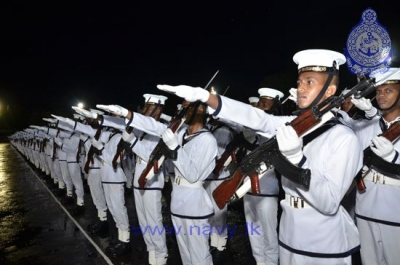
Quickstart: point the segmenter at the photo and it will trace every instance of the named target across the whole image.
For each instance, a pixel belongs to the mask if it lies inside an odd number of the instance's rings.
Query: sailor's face
[[[266,111],[270,110],[273,106],[274,102],[274,100],[273,98],[261,97],[260,97],[257,107],[262,110]]]
[[[303,72],[299,74],[297,82],[297,103],[299,108],[308,108],[313,101],[318,95],[322,89],[327,79],[328,74],[315,72]],[[324,94],[320,101],[321,102],[328,97]]]
[[[400,84],[384,84],[379,86],[378,86],[376,90],[376,100],[380,109],[387,109],[391,107],[395,102],[399,94],[400,90]]]

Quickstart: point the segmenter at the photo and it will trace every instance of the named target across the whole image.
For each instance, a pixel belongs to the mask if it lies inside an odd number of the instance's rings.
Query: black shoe
[[[76,206],[72,209],[72,214],[76,216],[84,214],[85,210],[85,207],[83,205],[81,206],[78,205]]]
[[[66,196],[66,191],[65,189],[61,189],[59,188],[54,192],[56,196],[61,197]]]
[[[106,248],[106,252],[110,254],[114,257],[118,257],[126,254],[130,252],[131,252],[131,245],[129,242],[127,243],[120,241],[114,245]]]
[[[67,205],[75,203],[74,202],[74,198],[71,196],[66,196],[62,199],[62,203]]]
[[[92,235],[97,235],[102,238],[108,235],[109,234],[109,230],[108,221],[98,221],[98,222],[88,225],[88,232]]]

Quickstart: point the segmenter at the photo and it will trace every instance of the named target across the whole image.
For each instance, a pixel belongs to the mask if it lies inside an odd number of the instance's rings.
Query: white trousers
[[[181,258],[183,265],[212,265],[213,263],[211,255],[209,249],[209,233],[202,233],[204,227],[209,227],[208,219],[185,219],[177,217],[172,214],[172,221],[174,228],[176,232],[176,237]],[[196,229],[200,227],[200,231]]]
[[[278,210],[278,197],[272,197],[254,196],[246,194],[243,198],[246,223],[253,256],[257,262],[264,262],[267,264],[278,265],[279,261],[279,251],[277,227],[278,222],[277,218]]]
[[[110,211],[116,224],[117,228],[123,231],[130,231],[129,219],[125,205],[124,183],[103,183],[104,192],[108,208]]]
[[[71,179],[75,188],[75,192],[78,198],[81,198],[83,201],[84,193],[83,183],[82,179],[81,174],[81,169],[78,163],[74,162],[67,162],[68,169],[71,177]]]
[[[98,211],[106,211],[107,209],[107,205],[105,196],[102,181],[101,183],[100,169],[91,169],[89,170],[88,179],[88,183],[92,199],[95,206]]]
[[[144,190],[134,189],[134,200],[140,228],[143,234],[143,237],[147,247],[147,251],[155,251],[155,258],[165,258],[168,254],[168,249],[166,243],[166,237],[165,230],[163,224],[163,220],[161,208],[162,208],[161,199],[162,195],[161,190]]]
[[[360,251],[362,263],[364,265],[374,264],[375,265],[392,265],[399,264],[400,256],[400,250],[399,246],[400,238],[400,227],[386,225],[357,218],[357,226],[359,230],[360,235],[361,249]]]

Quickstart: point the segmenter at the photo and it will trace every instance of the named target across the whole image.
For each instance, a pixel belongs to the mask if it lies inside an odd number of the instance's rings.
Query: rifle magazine
[[[310,169],[305,169],[298,167],[294,165],[289,161],[279,152],[278,152],[271,156],[270,155],[269,160],[270,164],[272,164],[276,170],[280,173],[286,178],[293,182],[303,186],[305,189],[309,189],[311,177],[311,173]]]

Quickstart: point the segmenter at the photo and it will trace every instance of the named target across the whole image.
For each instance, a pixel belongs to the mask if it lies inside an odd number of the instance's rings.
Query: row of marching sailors
[[[200,87],[157,85],[159,89],[176,95],[188,101],[199,110],[209,107],[213,110],[212,115],[228,123],[238,124],[243,128],[255,130],[276,144],[281,154],[279,158],[286,167],[280,167],[282,189],[286,197],[280,201],[282,212],[280,220],[278,240],[279,264],[352,264],[352,255],[359,251],[363,264],[395,264],[400,259],[397,242],[400,237],[398,207],[396,200],[400,185],[398,180],[399,144],[396,140],[398,131],[394,135],[384,134],[397,128],[400,115],[400,70],[392,67],[386,74],[382,71],[374,72],[369,79],[362,78],[357,86],[346,94],[347,98],[358,89],[376,88],[377,103],[381,113],[365,98],[355,98],[351,101],[368,115],[368,119],[354,120],[344,112],[336,108],[342,98],[336,98],[339,80],[339,66],[346,62],[344,54],[328,50],[314,49],[297,52],[293,58],[298,68],[297,89],[292,95],[296,100],[298,111],[292,116],[278,116],[221,95],[215,95]],[[100,108],[123,118],[122,126],[128,125],[162,139],[165,146],[164,155],[171,160],[176,172],[171,201],[171,213],[174,226],[184,229],[194,225],[201,227],[211,224],[210,218],[216,211],[212,203],[215,193],[210,196],[203,187],[203,182],[209,177],[216,165],[215,159],[218,155],[218,143],[209,130],[204,131],[204,122],[192,123],[195,119],[189,110],[185,121],[189,126],[175,132],[153,119],[131,111],[118,105],[96,105]],[[183,264],[213,264],[209,249],[208,238],[177,234],[177,240]],[[360,172],[364,176],[366,191],[356,193],[355,220],[341,203],[354,184],[355,176]],[[126,135],[126,139],[134,149],[140,139],[133,135]],[[275,263],[265,260],[257,260],[253,244],[253,254],[258,264]],[[104,118],[103,123],[116,127],[117,123]],[[258,251],[267,253],[267,245],[263,244]],[[367,161],[363,150],[374,158]],[[257,202],[251,201],[249,205],[254,206]],[[261,204],[262,211],[268,206]],[[302,120],[306,114],[308,119]]]
[[[93,234],[103,231],[107,225],[106,209],[110,210],[118,228],[119,234],[119,243],[106,249],[114,256],[122,255],[130,251],[129,236],[129,222],[124,204],[123,187],[126,180],[120,165],[132,151],[136,158],[133,183],[135,206],[140,227],[163,227],[161,205],[161,191],[164,186],[164,170],[154,172],[152,168],[151,177],[146,178],[144,188],[140,183],[141,174],[147,167],[150,156],[160,141],[161,135],[164,143],[160,149],[165,158],[162,168],[174,176],[171,209],[173,226],[181,231],[176,236],[183,264],[207,264],[218,263],[225,259],[228,234],[226,222],[227,206],[220,210],[212,198],[212,192],[223,180],[228,178],[230,173],[223,167],[215,173],[216,159],[223,154],[228,144],[238,137],[252,145],[261,137],[235,123],[222,122],[207,115],[207,108],[202,103],[190,104],[186,101],[178,105],[176,116],[180,119],[172,119],[162,113],[167,97],[159,95],[144,94],[145,103],[142,113],[126,112],[127,118],[113,117],[93,109],[89,110],[73,107],[79,116],[74,115],[74,119],[52,115],[54,118],[43,118],[49,122],[49,127],[33,126],[22,133],[29,133],[46,142],[47,155],[53,163],[60,160],[51,154],[55,145],[59,150],[67,150],[70,138],[84,143],[83,149],[75,144],[76,149],[72,153],[76,161],[77,154],[85,156],[79,159],[80,167],[87,177],[93,201],[97,209],[100,221],[89,229]],[[277,219],[278,182],[274,177],[272,183],[266,183],[267,190],[263,190],[265,196],[255,197],[259,200],[263,199],[264,203],[255,207],[253,196],[245,195],[246,213],[246,220],[256,226],[263,223],[263,230],[254,234],[252,242],[253,254],[259,265],[265,263],[258,260],[269,259],[271,264],[278,264]],[[168,256],[165,233],[160,234],[144,233],[143,237],[147,247],[149,264],[166,264]],[[259,90],[260,96],[260,108],[271,111],[283,94],[275,89],[263,88]],[[204,228],[210,226],[209,238],[202,233],[194,234],[191,230],[196,227]],[[175,127],[178,133],[182,134],[183,143],[177,143],[171,128]],[[160,119],[170,121],[169,125],[156,122]],[[115,152],[125,142],[122,154]],[[182,147],[178,162],[178,145]],[[91,158],[91,145],[96,154]],[[85,161],[91,161],[88,168]],[[268,251],[263,251],[264,245]]]
[[[223,182],[230,172],[213,172],[218,158],[229,141],[229,136],[218,136],[218,125],[209,129],[205,127],[207,119],[207,105],[213,109],[213,115],[230,127],[231,140],[238,131],[251,143],[261,142],[274,136],[278,144],[280,153],[293,165],[301,169],[309,169],[312,175],[307,190],[292,176],[286,175],[281,177],[285,197],[280,203],[282,210],[278,237],[276,233],[276,216],[279,186],[272,170],[266,170],[271,177],[265,176],[260,180],[271,181],[268,185],[261,184],[261,196],[244,195],[246,219],[250,222],[267,223],[258,239],[250,238],[254,259],[261,264],[351,264],[351,255],[361,249],[361,257],[365,265],[373,259],[373,264],[394,264],[398,258],[395,241],[399,234],[397,217],[393,213],[397,205],[386,196],[396,195],[398,180],[385,176],[374,168],[364,171],[367,192],[357,195],[356,211],[357,223],[340,203],[350,189],[356,175],[362,167],[363,149],[368,147],[372,139],[371,151],[389,163],[397,163],[398,153],[392,144],[378,135],[397,121],[399,116],[399,84],[400,77],[398,73],[377,88],[377,103],[383,112],[378,112],[367,99],[353,100],[357,107],[365,111],[369,119],[357,120],[349,119],[345,112],[327,112],[322,118],[327,120],[322,126],[301,140],[292,125],[288,125],[296,116],[277,116],[267,112],[261,106],[264,102],[260,100],[258,108],[218,95],[213,95],[201,88],[161,85],[157,87],[181,97],[190,102],[185,108],[184,125],[172,126],[158,122],[166,97],[158,95],[147,95],[145,108],[141,114],[117,105],[96,105],[100,108],[119,117],[104,115],[74,107],[75,111],[93,122],[89,125],[67,118],[56,116],[57,126],[71,132],[79,132],[91,144],[97,151],[95,157],[99,162],[101,182],[106,202],[120,232],[119,243],[108,250],[115,255],[129,251],[129,230],[123,193],[123,186],[126,180],[118,160],[115,165],[116,150],[121,139],[137,157],[134,179],[135,204],[140,226],[162,227],[161,190],[164,184],[163,171],[152,172],[143,179],[142,173],[150,160],[150,156],[159,142],[165,166],[173,166],[174,178],[170,208],[173,225],[181,231],[176,237],[183,264],[213,264],[213,259],[210,250],[210,244],[216,254],[226,246],[226,235],[220,234],[207,236],[192,233],[191,228],[223,224],[226,213],[220,212],[213,199],[212,191],[220,185],[212,180],[218,175],[218,181]],[[335,95],[339,79],[339,66],[345,63],[345,57],[337,52],[325,50],[307,50],[295,54],[294,60],[298,66],[297,91],[290,92],[295,99],[301,113]],[[165,233],[156,235],[148,233],[144,237],[148,252],[150,264],[165,264],[168,256],[166,249]],[[279,91],[269,90],[275,93],[269,100],[281,99],[282,95]],[[113,131],[102,130],[100,135],[96,133],[99,125],[103,128],[113,128]],[[49,128],[37,128],[47,133]],[[377,74],[376,79],[385,77]],[[375,209],[369,205],[379,205]],[[265,139],[258,138],[260,133]]]
[[[89,124],[93,121],[78,114],[74,114],[74,120],[83,121],[81,131],[75,130],[67,124],[60,122],[55,118],[43,118],[49,126],[38,126],[34,125],[9,137],[11,143],[47,176],[50,176],[53,185],[58,187],[55,194],[60,195],[64,204],[76,204],[71,213],[76,216],[85,214],[84,199],[84,181],[87,181],[93,203],[96,207],[98,220],[87,227],[89,233],[104,236],[108,235],[109,229],[107,219],[107,210],[111,211],[118,228],[118,242],[115,246],[111,246],[106,250],[115,256],[124,254],[130,249],[129,240],[130,235],[129,231],[130,227],[126,212],[125,201],[120,195],[124,195],[125,191],[132,189],[133,173],[135,163],[134,156],[124,153],[122,161],[124,172],[122,172],[122,167],[118,164],[118,171],[111,170],[112,174],[108,174],[107,170],[99,156],[91,157],[90,162],[86,163],[91,144],[89,135],[96,133],[99,126],[95,123]],[[110,144],[118,139],[112,129],[100,129],[105,140],[115,138]],[[97,115],[105,112],[92,109]],[[76,201],[73,193],[75,191]]]

